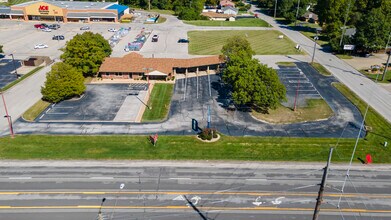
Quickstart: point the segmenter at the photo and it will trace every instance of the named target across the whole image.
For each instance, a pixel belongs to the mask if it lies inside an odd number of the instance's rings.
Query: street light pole
[[[382,81],[386,80],[385,79],[389,64],[391,53],[391,51],[389,51],[388,54],[388,56],[385,68],[384,69],[384,70],[382,77]]]
[[[8,110],[6,104],[3,92],[1,92],[1,96],[2,96],[3,103],[5,110],[6,115],[3,117],[7,118],[9,126],[9,127],[11,138],[14,138],[14,135],[12,123],[12,119],[10,115],[8,114]]]
[[[351,0],[349,0],[348,6],[347,9],[345,16],[344,23],[342,31],[342,33],[340,41],[340,46],[342,46],[343,40],[345,33],[346,29],[346,25],[348,17],[349,11],[350,13]]]
[[[16,68],[15,64],[14,55],[12,54],[9,55],[12,56],[14,70],[17,78],[18,78],[17,68]]]
[[[115,204],[112,212],[110,218],[110,220],[112,220],[114,216],[115,211],[117,204],[118,198],[118,194],[115,201]],[[121,191],[125,186],[125,184],[123,183],[121,183],[120,186],[118,193],[119,195],[121,192]]]
[[[275,19],[276,17],[277,3],[277,0],[275,2],[274,16]]]
[[[318,29],[316,32],[316,36],[314,38],[314,45],[312,58],[311,63],[315,62],[314,61],[316,49],[316,44],[317,46],[316,42],[318,39]]]
[[[295,22],[295,27],[297,24],[298,14],[300,6],[300,0],[298,0],[297,8],[296,15],[295,19],[296,17]]]

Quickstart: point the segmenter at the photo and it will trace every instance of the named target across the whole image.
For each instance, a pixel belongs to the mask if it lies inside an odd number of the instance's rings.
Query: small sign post
[[[192,119],[192,129],[197,132],[199,128],[198,125],[198,121],[196,119]]]
[[[346,50],[353,51],[355,49],[355,45],[344,45],[343,49]]]

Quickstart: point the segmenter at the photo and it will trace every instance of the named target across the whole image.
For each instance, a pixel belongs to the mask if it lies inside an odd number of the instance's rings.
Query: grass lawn
[[[344,54],[336,54],[337,57],[341,59],[352,59],[354,58],[350,55]]]
[[[336,147],[331,161],[336,162],[340,161],[349,162],[355,141],[354,139],[321,138],[289,138],[267,137],[232,137],[223,135],[219,141],[214,143],[204,143],[198,140],[193,136],[159,136],[156,148],[150,144],[147,136],[118,135],[114,136],[86,136],[18,135],[13,139],[8,137],[0,138],[0,159],[153,159],[176,160],[242,160],[265,161],[320,161],[324,162],[327,158],[330,147]],[[391,125],[387,122],[372,109],[370,109],[367,116],[366,124],[372,127],[366,138],[359,141],[355,157],[365,158],[366,154],[370,153],[375,163],[391,163],[391,148],[383,148],[382,143],[386,140],[391,141]],[[357,105],[361,112],[365,111],[366,104],[359,99],[342,84],[334,85],[353,102]],[[358,159],[353,161],[357,163]]]
[[[387,71],[385,79],[382,81],[383,74],[370,74],[366,71],[361,71],[363,74],[369,78],[374,81],[376,80],[377,75],[379,75],[377,81],[383,83],[391,83],[391,71],[389,71],[391,70]]]
[[[145,12],[155,13],[162,14],[173,15],[176,13],[172,10],[166,10],[156,9],[153,9],[149,10],[145,10]]]
[[[313,62],[315,63],[310,63],[310,65],[314,68],[321,74],[326,76],[330,76],[332,75],[325,67],[318,63]]]
[[[232,30],[228,31],[189,31],[188,36],[190,40],[189,49],[189,53],[195,55],[219,55],[221,50],[227,39],[233,36],[244,36],[250,43],[252,48],[257,55],[284,55],[303,54],[303,52],[300,52],[295,49],[295,44],[288,38],[285,35],[283,39],[278,39],[278,36],[283,34],[281,32],[273,30]]]
[[[37,72],[44,67],[42,66],[38,66],[40,67],[37,67],[26,74],[22,76],[16,80],[10,83],[2,88],[0,89],[3,91],[5,91],[11,88],[18,83],[23,80]]]
[[[158,23],[162,23],[166,22],[167,18],[162,16],[160,16],[157,22]]]
[[[311,99],[307,101],[307,107],[298,107],[295,112],[290,108],[281,105],[276,108],[278,109],[273,110],[269,110],[269,114],[265,114],[253,111],[251,114],[255,117],[261,120],[276,124],[284,124],[300,122],[313,121],[330,118],[333,114],[333,111],[323,99]]]
[[[366,118],[365,125],[370,127],[371,131],[368,132],[366,138],[360,140],[359,144],[357,149],[358,153],[355,157],[365,158],[365,154],[371,154],[373,159],[377,157],[376,161],[382,163],[391,163],[391,152],[390,147],[385,148],[383,145],[384,141],[391,142],[391,124],[389,123],[380,115],[372,108],[370,107]],[[367,105],[367,104],[358,97],[345,86],[338,83],[333,85],[348,98],[352,103],[356,105],[362,114],[363,116]]]
[[[260,19],[256,18],[242,18],[244,19],[239,19],[235,21],[219,21],[203,20],[187,21],[183,21],[184,23],[192,25],[201,26],[226,26],[249,27],[269,27],[269,24],[266,22]]]
[[[34,121],[34,119],[48,107],[51,103],[41,100],[40,100],[31,107],[23,114],[23,118],[28,121]]]
[[[0,5],[5,5],[9,6],[19,4],[30,1],[31,0],[8,0],[8,2],[5,2],[1,4]]]
[[[300,23],[302,22],[300,21],[296,22],[301,24],[301,26],[295,26],[295,23],[287,24],[289,26],[298,31],[313,41],[315,36],[316,36],[316,29],[321,27],[317,24],[311,23]],[[317,44],[321,45],[319,46],[324,46],[328,44],[329,43],[329,39],[327,36],[320,34],[318,35],[319,39],[317,40]]]
[[[150,121],[160,121],[164,120],[167,116],[171,99],[173,92],[174,84],[162,83],[156,83],[153,88],[150,98],[148,102],[148,105],[151,109],[146,108],[143,115],[142,120],[143,122]]]

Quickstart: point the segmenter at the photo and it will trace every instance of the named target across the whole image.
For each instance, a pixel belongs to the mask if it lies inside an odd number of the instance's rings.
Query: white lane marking
[[[259,200],[261,200],[261,196],[260,196],[256,198],[255,202],[253,202],[254,205],[259,206],[264,203]]]
[[[9,177],[10,180],[19,180],[32,179],[32,177]]]
[[[42,119],[43,118],[45,114],[42,114],[39,119]]]
[[[189,180],[192,178],[181,178],[177,177],[179,178],[170,178],[168,179],[177,180]]]
[[[281,200],[285,198],[286,197],[280,197],[276,198],[274,201],[270,202],[275,205],[281,204],[283,202]]]
[[[246,181],[267,181],[267,179],[261,179],[257,178],[259,179],[246,179]]]
[[[48,108],[45,113],[48,113],[51,109],[52,108]]]
[[[183,195],[180,195],[176,197],[172,200],[181,201],[185,201],[185,197],[184,199]]]
[[[90,179],[114,179],[114,177],[90,177]]]

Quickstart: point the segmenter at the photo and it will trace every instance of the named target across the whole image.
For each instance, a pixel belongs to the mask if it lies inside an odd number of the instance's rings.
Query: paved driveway
[[[248,112],[238,111],[227,111],[226,107],[226,103],[228,91],[222,86],[219,75],[212,75],[181,79],[175,84],[171,107],[168,120],[162,123],[114,123],[108,122],[103,124],[99,123],[82,122],[74,123],[27,123],[19,120],[15,125],[15,129],[16,133],[40,133],[63,134],[150,134],[154,133],[167,134],[195,134],[191,129],[191,119],[198,119],[200,127],[205,127],[207,123],[208,105],[211,113],[211,125],[224,134],[240,136],[248,135],[257,136],[277,136],[300,137],[346,137],[353,138],[358,134],[359,126],[362,118],[356,107],[351,103],[330,84],[336,82],[336,78],[323,76],[318,73],[306,63],[297,63],[298,66],[317,90],[330,106],[335,114],[327,120],[312,122],[299,123],[286,125],[276,125],[264,123],[252,118]]]

